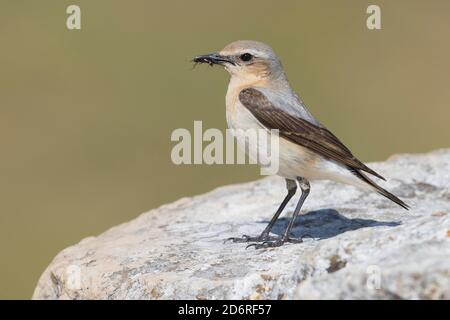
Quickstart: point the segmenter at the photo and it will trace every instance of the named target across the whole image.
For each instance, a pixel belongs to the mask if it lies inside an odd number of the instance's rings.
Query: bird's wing
[[[334,161],[339,164],[346,166],[350,170],[356,172],[360,170],[367,172],[381,179],[385,180],[383,177],[365,165],[354,156],[351,152],[336,136],[323,126],[314,124],[300,117],[287,112],[276,106],[259,90],[252,88],[245,88],[239,94],[239,100],[256,118],[262,124],[269,129],[279,129],[279,135],[301,146],[309,149],[326,158]]]

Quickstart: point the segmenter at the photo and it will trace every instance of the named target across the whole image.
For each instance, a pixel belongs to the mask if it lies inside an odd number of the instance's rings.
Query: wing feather
[[[384,180],[384,178],[373,170],[369,168],[354,156],[351,152],[336,136],[323,126],[316,125],[304,119],[286,112],[272,104],[268,98],[261,92],[253,88],[246,88],[241,91],[239,95],[239,100],[264,126],[270,129],[278,129],[281,136],[297,144],[313,151],[326,158],[348,167],[348,169],[354,172],[360,170],[364,171]]]

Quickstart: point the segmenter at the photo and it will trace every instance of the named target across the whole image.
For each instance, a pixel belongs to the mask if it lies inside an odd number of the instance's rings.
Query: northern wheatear
[[[228,45],[220,52],[194,57],[193,62],[224,66],[231,76],[226,97],[226,114],[228,126],[233,129],[256,129],[279,130],[279,168],[278,175],[285,178],[288,193],[268,225],[259,236],[254,237],[230,238],[235,242],[263,242],[259,244],[253,244],[257,248],[280,246],[287,242],[302,242],[301,238],[291,238],[290,232],[304,202],[310,191],[310,180],[326,179],[374,190],[407,210],[408,205],[391,193],[381,187],[369,178],[368,174],[384,180],[384,178],[357,159],[341,141],[312,116],[301,99],[292,89],[289,84],[280,61],[274,52],[268,45],[255,41],[237,41]],[[270,231],[286,205],[296,192],[298,182],[302,193],[291,219],[283,235],[279,237],[270,237]],[[257,147],[253,145],[253,152],[258,153]],[[238,144],[245,143],[238,138]]]

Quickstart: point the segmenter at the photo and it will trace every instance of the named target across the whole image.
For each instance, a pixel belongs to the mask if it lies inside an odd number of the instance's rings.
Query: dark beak
[[[209,54],[197,56],[193,58],[193,62],[198,63],[206,63],[210,65],[211,66],[215,64],[219,65],[223,65],[227,63],[229,63],[233,65],[235,65],[235,64],[232,59],[226,56],[221,55],[217,53],[212,53],[210,54]]]

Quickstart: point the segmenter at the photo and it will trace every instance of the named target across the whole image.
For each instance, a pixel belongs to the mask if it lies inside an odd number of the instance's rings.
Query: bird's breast
[[[278,175],[293,179],[300,176],[307,178],[315,179],[314,169],[319,159],[314,153],[296,144],[281,137],[274,138],[270,133],[253,115],[250,111],[237,100],[235,104],[231,105],[227,105],[227,120],[228,126],[236,139],[238,146],[248,154],[250,158],[254,159],[258,163],[262,162],[266,163],[270,160],[266,156],[272,153],[267,150],[267,146],[271,145],[278,144],[279,156],[279,170]],[[256,143],[248,139],[250,135],[252,130],[260,138],[262,130],[268,133],[267,140],[259,138]]]
[[[233,105],[227,106],[226,115],[228,127],[231,129],[240,129],[244,130],[253,129],[257,130],[260,129],[265,129],[247,108],[246,108],[238,101]]]

